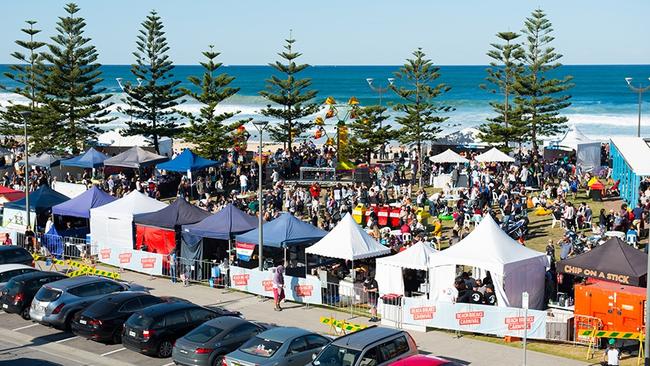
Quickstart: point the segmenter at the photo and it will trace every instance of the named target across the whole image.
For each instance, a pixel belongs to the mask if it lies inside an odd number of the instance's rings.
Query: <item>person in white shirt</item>
[[[603,361],[607,363],[605,364],[608,366],[617,366],[619,365],[620,355],[620,350],[615,347],[615,339],[611,339],[610,338],[608,347],[603,355]]]
[[[247,192],[248,177],[244,174],[242,174],[239,176],[241,192],[242,194]]]

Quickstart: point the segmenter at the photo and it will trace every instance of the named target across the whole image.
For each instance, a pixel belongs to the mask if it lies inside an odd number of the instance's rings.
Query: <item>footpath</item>
[[[152,277],[134,272],[122,272],[121,279],[125,281],[132,281],[149,288],[152,294],[160,296],[176,296],[204,306],[220,306],[230,310],[240,311],[246,319],[282,326],[296,326],[326,334],[330,331],[328,326],[320,323],[320,317],[332,317],[358,324],[371,325],[364,316],[349,319],[350,314],[330,309],[287,302],[281,312],[274,311],[272,299],[262,300],[255,295],[230,290],[211,288],[197,284],[184,287],[182,283],[172,283],[169,279]],[[523,353],[521,349],[462,337],[458,338],[452,333],[436,331],[423,332],[408,332],[414,337],[421,352],[446,358],[464,365],[497,366],[521,366],[523,362]],[[543,366],[556,365],[569,366],[588,365],[588,363],[536,352],[527,351],[527,366]]]

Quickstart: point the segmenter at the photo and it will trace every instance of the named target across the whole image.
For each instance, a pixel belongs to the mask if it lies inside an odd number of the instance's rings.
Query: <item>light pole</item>
[[[262,139],[264,130],[267,126],[269,122],[267,121],[254,121],[253,124],[259,133],[258,158],[258,165],[259,169],[258,176],[258,242],[258,248],[259,272],[263,271],[263,203],[262,186],[263,182],[262,177],[262,145],[263,141]]]
[[[127,85],[122,84],[122,82],[123,78],[119,77],[115,79],[116,80],[119,86],[122,91],[123,92],[128,94],[129,93],[125,90],[129,87],[128,83]],[[136,78],[138,84],[136,85],[139,87],[142,85],[143,79],[138,77],[139,78]],[[133,122],[133,117],[131,114],[131,122]],[[129,103],[129,107],[131,106]]]
[[[24,134],[24,140],[25,162],[25,200],[26,222],[27,226],[30,227],[30,219],[29,196],[29,157],[28,140],[27,125],[27,121],[31,116],[31,110],[20,111],[23,120]]]
[[[640,83],[638,87],[632,85],[633,78],[627,76],[625,79],[629,88],[634,92],[638,93],[638,121],[637,136],[640,137],[641,118],[642,96],[644,92],[650,90],[650,85],[644,87]],[[646,343],[647,346],[647,340]]]
[[[379,104],[381,107],[382,101],[382,97],[385,92],[389,90],[390,86],[394,85],[394,78],[388,78],[387,80],[389,84],[388,85],[384,87],[380,86],[376,86],[374,83],[374,79],[372,78],[366,78],[366,81],[371,90],[375,92],[379,95]]]

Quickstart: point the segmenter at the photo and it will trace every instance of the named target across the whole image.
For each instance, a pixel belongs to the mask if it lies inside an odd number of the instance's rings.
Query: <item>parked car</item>
[[[125,321],[134,313],[147,307],[175,299],[176,298],[165,298],[157,297],[145,292],[133,291],[124,291],[106,295],[79,313],[79,316],[73,318],[71,326],[73,333],[79,336],[89,339],[102,342],[107,342],[120,343],[122,330]]]
[[[239,312],[233,312],[220,308],[210,309],[188,302],[174,302],[154,305],[137,312],[130,316],[124,324],[122,339],[123,346],[134,351],[153,356],[164,358],[171,356],[175,341],[206,321],[222,316],[239,316]]]
[[[31,272],[39,271],[33,267],[27,265],[21,264],[0,264],[0,290],[4,288],[9,280],[14,277],[20,275]]]
[[[25,249],[18,246],[11,245],[9,246],[0,246],[0,264],[22,264],[34,267],[35,265],[32,255]]]
[[[304,329],[292,327],[279,327],[270,329],[259,334],[245,343],[235,351],[226,355],[222,362],[222,366],[242,366],[247,365],[268,366],[272,365],[277,366],[302,366],[308,364],[312,357],[330,342],[330,339]]]
[[[44,285],[36,294],[32,302],[29,315],[34,320],[40,323],[53,326],[60,329],[69,329],[74,316],[105,295],[116,292],[131,290],[145,290],[142,286],[120,282],[108,278],[96,276],[80,276],[62,280]]]
[[[221,365],[221,358],[226,354],[234,351],[244,343],[256,335],[266,330],[268,327],[245,320],[238,317],[226,316],[207,321],[176,341],[173,348],[172,357],[174,362],[179,365],[196,366],[206,366]]]
[[[398,361],[391,363],[390,366],[452,366],[456,365],[456,363],[437,357],[429,355],[414,355]]]
[[[4,311],[8,313],[13,313],[20,314],[24,319],[29,320],[29,316],[30,306],[35,295],[40,288],[46,284],[67,278],[68,277],[58,272],[42,271],[34,271],[13,277],[7,284],[0,295],[0,303]]]
[[[418,353],[416,344],[410,335],[406,332],[401,330],[372,326],[337,338],[326,347],[319,353],[311,364],[317,366],[355,366],[368,365],[379,366],[388,365],[392,362],[401,360]]]

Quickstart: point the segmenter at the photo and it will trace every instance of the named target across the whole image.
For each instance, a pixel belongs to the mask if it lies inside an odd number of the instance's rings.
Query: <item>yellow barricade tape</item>
[[[643,335],[638,332],[625,332],[615,331],[593,330],[584,329],[582,330],[578,330],[579,336],[584,336],[600,338],[628,339],[634,339],[636,340],[643,339]]]
[[[354,332],[365,328],[367,326],[358,324],[350,323],[344,320],[338,320],[332,317],[320,317],[320,323],[328,325],[333,328],[337,328],[343,331]]]

